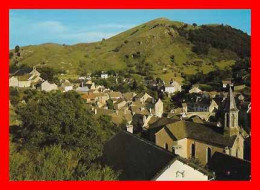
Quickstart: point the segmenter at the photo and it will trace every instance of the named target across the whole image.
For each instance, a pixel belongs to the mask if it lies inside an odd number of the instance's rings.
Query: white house
[[[48,92],[53,90],[57,90],[58,87],[57,86],[55,83],[52,84],[47,81],[44,81],[41,85],[41,90],[44,91]]]
[[[190,164],[189,161],[186,160],[179,157],[177,157],[177,158],[171,161],[169,165],[168,165],[160,172],[158,174],[154,179],[156,181],[204,181],[213,180],[214,178],[212,174],[201,168],[194,164]]]
[[[28,76],[27,78],[25,78],[26,76],[21,77],[19,76],[12,76],[9,80],[9,86],[12,87],[27,88],[31,86],[31,82],[32,81],[28,80]]]
[[[170,94],[181,91],[181,86],[178,82],[174,81],[170,84],[167,84],[163,87],[165,87],[165,92]]]
[[[73,85],[67,80],[65,80],[64,84],[63,82],[61,86],[64,91],[66,92],[72,90],[73,90]]]
[[[101,78],[103,79],[107,79],[108,78],[108,74],[106,73],[101,73]]]
[[[42,81],[42,77],[41,79],[40,74],[36,69],[36,67],[33,67],[32,71],[29,73],[25,72],[22,70],[20,70],[15,73],[15,75],[10,78],[9,79],[9,86],[12,87],[27,88],[32,86],[36,83]]]

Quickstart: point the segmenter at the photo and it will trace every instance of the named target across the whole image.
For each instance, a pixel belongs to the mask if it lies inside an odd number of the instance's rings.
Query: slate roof
[[[150,123],[149,129],[161,127],[174,122],[178,121],[178,120],[170,118],[163,117],[161,118],[157,118],[156,122],[155,120],[151,125]]]
[[[216,180],[250,180],[251,178],[251,163],[248,161],[237,158],[223,153],[215,152],[208,164],[208,168],[213,171],[214,171],[216,176]]]
[[[173,140],[180,140],[186,138],[188,138],[200,141],[209,144],[222,147],[232,147],[235,141],[236,137],[236,135],[232,136],[233,137],[224,136],[223,133],[223,128],[218,128],[218,127],[205,124],[201,124],[188,121],[181,120],[167,125],[157,133],[161,133],[163,129],[169,136],[174,137]]]
[[[86,86],[84,87],[79,87],[75,90],[77,91],[82,92],[88,92],[89,90],[90,89]]]
[[[135,98],[141,98],[145,95],[144,91],[143,93],[140,93],[135,96]]]
[[[229,88],[229,92],[226,102],[225,107],[225,111],[229,112],[231,111],[235,111],[239,110],[237,109],[235,100],[231,86]]]
[[[150,180],[160,171],[170,163],[170,162],[177,156],[163,149],[132,134],[125,131],[122,131],[116,135],[109,141],[104,145],[103,155],[101,159],[102,163],[107,165],[117,170],[121,170],[121,173],[119,177],[120,180]]]
[[[18,75],[17,77],[19,81],[28,81],[31,76],[30,74],[25,74],[23,75]]]
[[[122,96],[121,92],[118,92],[114,91],[109,93],[110,98],[113,98],[122,97]]]
[[[123,96],[125,100],[130,101],[135,97],[135,93],[131,92],[127,92],[129,93],[124,93]]]

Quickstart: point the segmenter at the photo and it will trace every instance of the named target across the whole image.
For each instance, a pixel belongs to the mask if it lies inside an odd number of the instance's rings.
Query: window
[[[206,161],[209,162],[211,158],[211,148],[208,147],[206,153]]]
[[[192,144],[191,147],[191,158],[195,158],[195,144]]]

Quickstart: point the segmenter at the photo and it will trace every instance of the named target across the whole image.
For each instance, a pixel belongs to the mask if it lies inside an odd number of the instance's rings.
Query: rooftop
[[[166,166],[167,166],[170,161],[177,156],[153,144],[131,134],[125,131],[122,131],[116,135],[109,141],[104,145],[104,151],[102,159],[102,163],[108,165],[117,170],[121,170],[122,172],[118,179],[123,180],[151,180],[157,173],[157,172],[162,170]]]
[[[223,128],[219,128],[213,125],[196,123],[188,121],[181,120],[173,123],[168,124],[161,130],[157,133],[161,133],[163,129],[173,140],[180,140],[186,138],[188,138],[200,141],[209,144],[211,144],[222,147],[226,147],[226,146],[230,147],[234,144],[236,137],[235,135],[231,137],[225,136],[223,133]]]

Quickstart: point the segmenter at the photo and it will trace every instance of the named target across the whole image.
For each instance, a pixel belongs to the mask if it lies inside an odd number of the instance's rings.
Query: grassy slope
[[[85,62],[90,72],[97,70],[121,70],[127,68],[127,63],[135,63],[140,60],[131,57],[135,52],[140,52],[141,57],[144,61],[152,64],[152,71],[155,75],[169,81],[172,77],[181,82],[180,72],[183,72],[188,74],[192,74],[202,70],[204,74],[217,68],[223,69],[227,66],[232,65],[237,56],[231,52],[220,52],[220,50],[214,49],[210,49],[209,55],[200,57],[191,51],[193,44],[178,35],[176,31],[168,26],[174,25],[178,27],[184,25],[184,23],[171,21],[167,19],[161,18],[143,24],[124,32],[104,41],[92,43],[85,43],[73,45],[72,46],[53,44],[45,44],[34,46],[27,46],[22,48],[23,50],[19,62],[29,65],[46,66],[65,70],[68,76],[74,76],[77,71],[79,62]],[[200,67],[192,65],[184,66],[183,63],[196,61],[197,60],[202,60],[204,66]],[[170,58],[171,54],[175,56],[175,60],[173,63]],[[119,52],[112,51],[119,46]],[[167,73],[163,72],[163,68],[167,68]],[[189,28],[194,29],[194,26],[188,25]],[[128,59],[124,56],[129,55]]]

